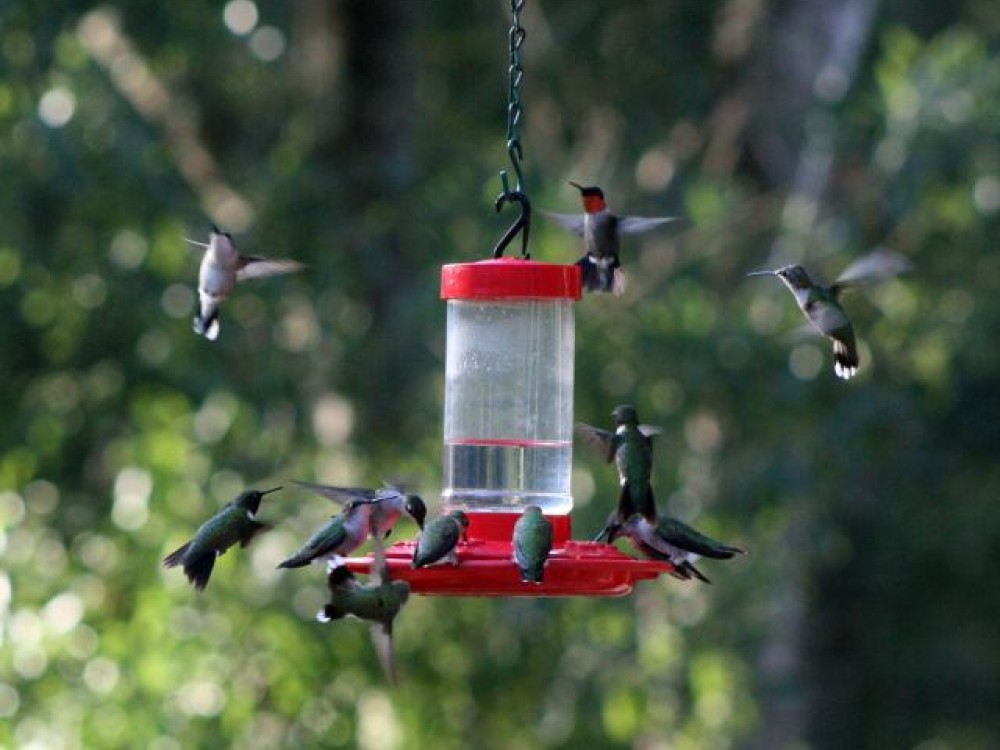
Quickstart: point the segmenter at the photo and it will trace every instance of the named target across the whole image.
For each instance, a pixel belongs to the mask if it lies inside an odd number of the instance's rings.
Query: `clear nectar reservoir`
[[[446,508],[476,511],[517,512],[526,505],[537,505],[548,515],[568,514],[572,507],[571,482],[575,334],[574,303],[581,297],[579,267],[511,258],[500,259],[443,266],[441,296],[447,301],[446,360],[445,372],[443,501]]]

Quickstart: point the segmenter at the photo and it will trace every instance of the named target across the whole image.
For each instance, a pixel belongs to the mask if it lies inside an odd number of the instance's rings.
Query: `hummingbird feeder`
[[[668,562],[636,559],[605,543],[572,540],[570,523],[575,335],[574,305],[582,296],[580,267],[531,261],[527,248],[531,215],[530,203],[524,191],[518,130],[522,112],[519,93],[523,74],[519,56],[525,33],[519,19],[525,0],[512,0],[513,22],[508,36],[511,65],[506,148],[518,181],[511,191],[506,172],[500,171],[503,191],[496,201],[497,212],[507,203],[520,203],[521,215],[495,246],[492,260],[444,265],[441,277],[441,297],[447,304],[443,455],[443,511],[463,510],[470,519],[466,539],[457,546],[458,565],[441,564],[412,570],[415,541],[403,541],[384,550],[390,577],[407,581],[414,593],[453,596],[621,596],[632,592],[635,583],[673,570]],[[553,543],[541,583],[523,583],[512,557],[512,529],[526,506],[539,506],[553,526]],[[521,233],[521,258],[503,257],[504,250]],[[369,570],[371,558],[352,558],[346,564],[357,573]]]

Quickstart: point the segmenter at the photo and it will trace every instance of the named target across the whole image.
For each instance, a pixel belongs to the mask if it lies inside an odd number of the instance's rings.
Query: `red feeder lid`
[[[445,300],[554,299],[568,299],[579,300],[581,296],[581,280],[579,267],[575,265],[551,264],[510,257],[467,263],[448,264],[442,267],[441,288],[441,298]]]
[[[544,582],[540,584],[522,583],[512,557],[510,541],[514,524],[520,515],[516,513],[467,512],[470,521],[468,542],[460,543],[457,549],[459,565],[439,564],[415,570],[410,567],[416,545],[414,541],[399,542],[385,551],[390,578],[408,581],[413,593],[427,595],[463,596],[623,596],[631,593],[637,581],[652,579],[673,569],[667,562],[637,559],[622,553],[609,544],[569,540],[570,516],[550,516],[554,529],[553,548],[545,568]],[[347,567],[355,572],[368,572],[372,562],[371,557],[347,559]]]

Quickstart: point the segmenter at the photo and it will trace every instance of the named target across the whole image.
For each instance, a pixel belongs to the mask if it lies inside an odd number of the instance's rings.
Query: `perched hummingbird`
[[[234,244],[230,233],[221,231],[213,226],[210,235],[209,243],[205,244],[191,240],[186,240],[205,249],[200,266],[198,283],[199,309],[193,320],[193,331],[210,340],[215,340],[219,333],[219,308],[224,299],[230,294],[239,281],[293,272],[303,268],[303,264],[290,260],[266,258],[241,254]]]
[[[371,528],[372,504],[365,500],[352,500],[346,505],[341,513],[334,515],[308,539],[299,551],[279,564],[277,568],[295,568],[305,566],[318,558],[336,555],[346,556],[365,543]]]
[[[186,576],[197,590],[204,590],[212,573],[216,557],[222,555],[228,548],[237,543],[245,548],[256,535],[271,528],[269,524],[256,521],[256,516],[263,496],[281,489],[277,487],[266,491],[249,490],[242,493],[201,526],[192,539],[163,559],[164,567],[183,565]]]
[[[393,622],[408,599],[410,592],[409,584],[404,581],[391,581],[380,537],[373,533],[373,562],[367,583],[361,584],[348,568],[332,564],[328,566],[327,582],[330,594],[330,600],[317,615],[319,622],[328,622],[349,616],[370,622],[372,639],[382,668],[390,684],[396,685],[396,673],[393,656],[392,639]]]
[[[437,517],[427,524],[419,535],[412,563],[412,568],[417,569],[434,563],[446,558],[454,566],[458,565],[456,547],[460,538],[464,537],[470,521],[464,512],[457,510],[446,515]]]
[[[545,212],[547,216],[571,231],[583,237],[585,254],[577,263],[580,267],[583,288],[589,291],[623,293],[625,286],[625,276],[620,267],[619,251],[621,235],[643,233],[659,225],[676,220],[676,217],[619,217],[611,213],[607,208],[603,191],[597,186],[584,187],[574,182],[569,182],[580,191],[585,213],[581,215]]]
[[[622,523],[612,523],[609,533],[609,543],[620,537],[627,537],[634,548],[648,558],[667,561],[674,567],[673,576],[687,581],[693,576],[706,583],[711,583],[692,563],[700,557],[719,559],[729,559],[738,554],[746,554],[743,550],[718,542],[699,532],[677,519],[665,516],[653,523],[640,515],[633,515]]]
[[[297,480],[293,480],[297,484],[325,497],[345,507],[353,502],[363,502],[371,507],[371,524],[381,538],[387,537],[404,511],[422,531],[426,514],[426,506],[421,497],[415,494],[404,493],[401,489],[389,485],[376,489],[321,485]]]
[[[522,582],[539,584],[543,582],[545,564],[552,547],[553,528],[550,520],[546,518],[539,507],[535,505],[528,505],[513,528],[512,549],[513,560],[519,569]]]
[[[613,522],[621,524],[637,512],[653,524],[657,519],[657,510],[651,485],[653,438],[661,432],[659,427],[639,424],[636,408],[629,405],[619,405],[611,412],[616,431],[612,432],[581,423],[576,424],[576,432],[608,462],[614,461],[619,474],[620,492],[618,506],[609,519],[608,523],[594,540],[599,540],[606,536]]]
[[[752,272],[749,276],[776,276],[782,280],[795,297],[799,307],[813,327],[832,341],[835,362],[834,369],[837,376],[846,380],[858,373],[859,361],[853,327],[839,301],[840,294],[847,288],[880,282],[912,270],[912,263],[905,257],[884,249],[879,249],[862,257],[847,267],[838,279],[828,286],[816,285],[801,265],[788,265],[773,271]]]

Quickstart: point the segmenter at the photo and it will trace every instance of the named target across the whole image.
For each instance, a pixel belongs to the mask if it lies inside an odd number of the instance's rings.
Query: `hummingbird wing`
[[[850,321],[847,315],[839,305],[831,302],[827,301],[809,304],[806,309],[807,316],[812,324],[825,335],[829,336],[837,332],[851,327]]]
[[[584,227],[585,215],[581,214],[565,214],[546,211],[542,210],[543,215],[561,225],[566,229],[580,236],[584,234]]]
[[[291,273],[304,268],[303,264],[296,261],[284,259],[272,259],[256,256],[241,256],[237,273],[237,280],[242,281],[276,275]]]
[[[615,458],[616,441],[614,433],[583,423],[577,423],[575,426],[575,431],[584,441],[589,446],[609,463]]]
[[[373,623],[370,627],[372,641],[381,667],[389,684],[395,687],[397,683],[397,676],[393,654],[392,631],[392,619],[384,623]]]
[[[361,501],[370,502],[378,498],[380,490],[367,488],[332,486],[318,484],[297,480],[291,480],[296,484],[312,491],[344,507],[352,501]]]
[[[840,291],[847,287],[867,285],[881,282],[912,271],[914,267],[912,262],[906,257],[885,248],[878,248],[853,262],[845,269],[831,286],[835,293]]]
[[[714,559],[728,559],[737,554],[745,554],[744,550],[721,543],[699,532],[675,518],[666,518],[657,525],[657,535],[669,544],[681,550]]]
[[[389,582],[390,578],[383,543],[378,533],[374,522],[371,522],[369,532],[372,539],[372,554],[373,560],[369,570],[369,583],[378,586]]]
[[[648,438],[653,438],[659,436],[663,431],[662,427],[652,425],[640,424],[638,427],[639,431]]]
[[[619,232],[623,234],[634,234],[643,233],[663,224],[676,221],[679,217],[637,217],[627,216],[625,217],[619,217],[617,227]]]

